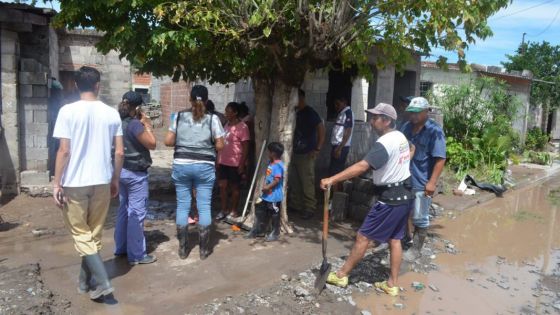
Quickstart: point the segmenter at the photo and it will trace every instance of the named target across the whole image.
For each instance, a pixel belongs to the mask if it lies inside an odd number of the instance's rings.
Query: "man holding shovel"
[[[384,242],[390,243],[391,265],[391,271],[389,280],[375,283],[375,286],[390,295],[395,296],[399,294],[398,279],[402,255],[401,239],[405,236],[411,203],[414,199],[410,179],[410,150],[409,143],[402,133],[394,129],[397,116],[394,106],[380,102],[375,108],[366,111],[373,115],[370,122],[376,132],[380,137],[362,160],[333,176],[321,180],[321,188],[325,190],[329,187],[336,184],[355,177],[372,169],[375,188],[374,193],[378,196],[378,200],[369,212],[357,234],[356,240],[349,256],[340,270],[330,273],[327,279],[327,283],[345,288],[348,284],[348,276],[352,270],[363,257],[370,242],[374,242],[378,245]]]

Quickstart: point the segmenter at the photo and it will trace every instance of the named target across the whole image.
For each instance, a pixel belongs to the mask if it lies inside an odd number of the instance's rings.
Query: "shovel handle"
[[[325,191],[324,194],[323,221],[323,230],[322,237],[325,241],[328,237],[328,232],[329,212],[329,200],[330,196],[331,186],[329,185]]]

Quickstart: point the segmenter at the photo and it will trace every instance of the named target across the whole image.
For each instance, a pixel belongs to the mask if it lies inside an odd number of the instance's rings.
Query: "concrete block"
[[[0,58],[1,60],[1,69],[2,71],[11,72],[16,72],[17,68],[16,55],[4,54],[2,54]]]
[[[350,207],[349,217],[352,219],[356,220],[361,221],[366,217],[369,212],[371,208],[371,207],[360,205],[354,205]]]
[[[48,106],[48,99],[46,98],[21,98],[20,100],[20,104],[23,104],[23,109],[26,110],[47,110]]]
[[[23,113],[24,117],[22,117],[22,120],[27,124],[32,124],[33,122],[33,111],[29,110],[25,110]]]
[[[369,180],[370,179],[365,179],[358,177],[353,179],[353,190],[356,191],[367,193],[373,193],[374,187],[373,181]]]
[[[46,159],[42,159],[44,160],[37,160],[36,163],[35,169],[39,171],[47,171],[48,174],[48,160]]]
[[[32,88],[32,93],[33,97],[39,98],[48,97],[48,90],[46,85],[33,85]]]
[[[34,136],[32,135],[26,135],[25,138],[25,146],[26,148],[30,148],[34,147]]]
[[[20,61],[20,71],[27,72],[39,72],[42,67],[35,59],[29,58],[22,58]]]
[[[43,25],[43,26],[48,24],[48,20],[45,16],[39,15],[32,13],[26,12],[23,17],[23,21],[26,23],[28,23],[36,25]]]
[[[38,123],[46,123],[48,122],[47,117],[47,110],[34,110],[33,113],[33,122]]]
[[[375,202],[376,198],[372,193],[366,193],[359,191],[354,190],[352,193],[352,197],[351,202],[353,204],[357,204],[361,205],[370,206]]]
[[[27,160],[43,160],[48,159],[48,149],[46,148],[27,148],[26,151],[25,155]]]
[[[331,217],[331,221],[336,222],[342,221],[346,218],[347,214],[349,195],[343,192],[334,192],[332,200]]]
[[[33,97],[33,86],[29,84],[23,84],[19,85],[19,96],[23,98],[29,98]]]
[[[22,186],[35,185],[48,185],[50,181],[49,173],[44,171],[31,170],[27,170],[20,173],[21,183]]]
[[[47,77],[47,73],[45,72],[25,72],[23,71],[19,73],[19,80],[21,84],[29,84],[46,85],[48,82]]]
[[[25,130],[26,134],[33,135],[46,135],[48,134],[48,130],[49,124],[47,123],[33,123],[29,124],[25,124]]]
[[[34,147],[39,148],[47,148],[48,146],[48,138],[45,134],[44,136],[33,136],[34,138]]]
[[[1,73],[0,76],[2,84],[16,84],[17,82],[17,72],[0,72]]]
[[[350,196],[352,196],[351,195],[353,188],[353,182],[349,180],[347,180],[343,182],[343,192],[344,192]]]
[[[0,53],[2,54],[13,55],[17,55],[18,50],[17,48],[18,42],[16,38],[15,40],[2,37],[0,41],[1,46]]]

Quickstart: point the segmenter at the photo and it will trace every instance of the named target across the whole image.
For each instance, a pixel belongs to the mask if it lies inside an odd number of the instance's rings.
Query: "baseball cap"
[[[411,100],[409,105],[405,110],[405,111],[410,112],[421,112],[425,110],[428,110],[430,106],[428,102],[425,98],[421,97],[416,97]]]
[[[415,96],[400,96],[400,100],[408,105],[414,97]]]
[[[365,111],[367,112],[376,115],[385,115],[395,120],[397,120],[397,114],[395,109],[392,105],[385,103],[380,103],[372,109],[369,109]]]
[[[143,100],[142,96],[138,93],[133,91],[129,91],[125,93],[122,98],[123,100],[127,100],[130,105],[134,106],[138,106],[142,104],[143,104]]]

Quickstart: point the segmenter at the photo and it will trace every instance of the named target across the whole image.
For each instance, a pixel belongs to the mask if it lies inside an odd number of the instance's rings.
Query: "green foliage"
[[[516,113],[520,102],[517,98],[507,94],[504,84],[489,78],[481,78],[459,86],[447,86],[431,94],[432,104],[441,108],[444,116],[444,130],[447,136],[447,165],[456,172],[458,178],[462,178],[465,173],[469,173],[480,179],[499,184],[507,167],[507,160],[509,156],[519,143],[519,138],[510,125],[515,117],[512,113]]]
[[[56,18],[58,25],[72,27],[93,27],[105,33],[98,46],[104,53],[115,48],[142,72],[149,72],[159,75],[173,75],[175,79],[208,79],[212,82],[231,82],[245,77],[278,78],[290,85],[299,86],[306,72],[333,66],[342,61],[343,67],[356,67],[360,75],[370,76],[372,69],[369,57],[374,48],[381,56],[374,61],[379,69],[394,63],[401,70],[410,60],[412,50],[426,55],[435,47],[457,52],[461,64],[465,65],[465,50],[479,38],[484,39],[492,34],[486,22],[491,15],[509,4],[509,0],[478,1],[471,3],[457,0],[441,1],[421,0],[412,2],[400,1],[343,0],[339,1],[295,0],[201,0],[179,1],[153,0],[107,0],[103,1],[61,0],[61,12]]]
[[[535,151],[540,151],[544,150],[550,139],[549,135],[544,132],[539,128],[538,127],[534,127],[528,131],[527,136],[525,143],[525,149]]]
[[[543,165],[551,165],[553,161],[551,154],[547,152],[537,152],[529,150],[524,152],[524,156],[530,164],[531,163]]]
[[[530,70],[535,78],[543,81],[533,81],[531,88],[531,104],[536,105],[541,105],[546,108],[551,109],[560,108],[560,45],[554,46],[544,40],[542,43],[531,42],[519,47],[515,55],[507,55],[509,61],[502,63],[508,71],[515,70],[519,71]]]

